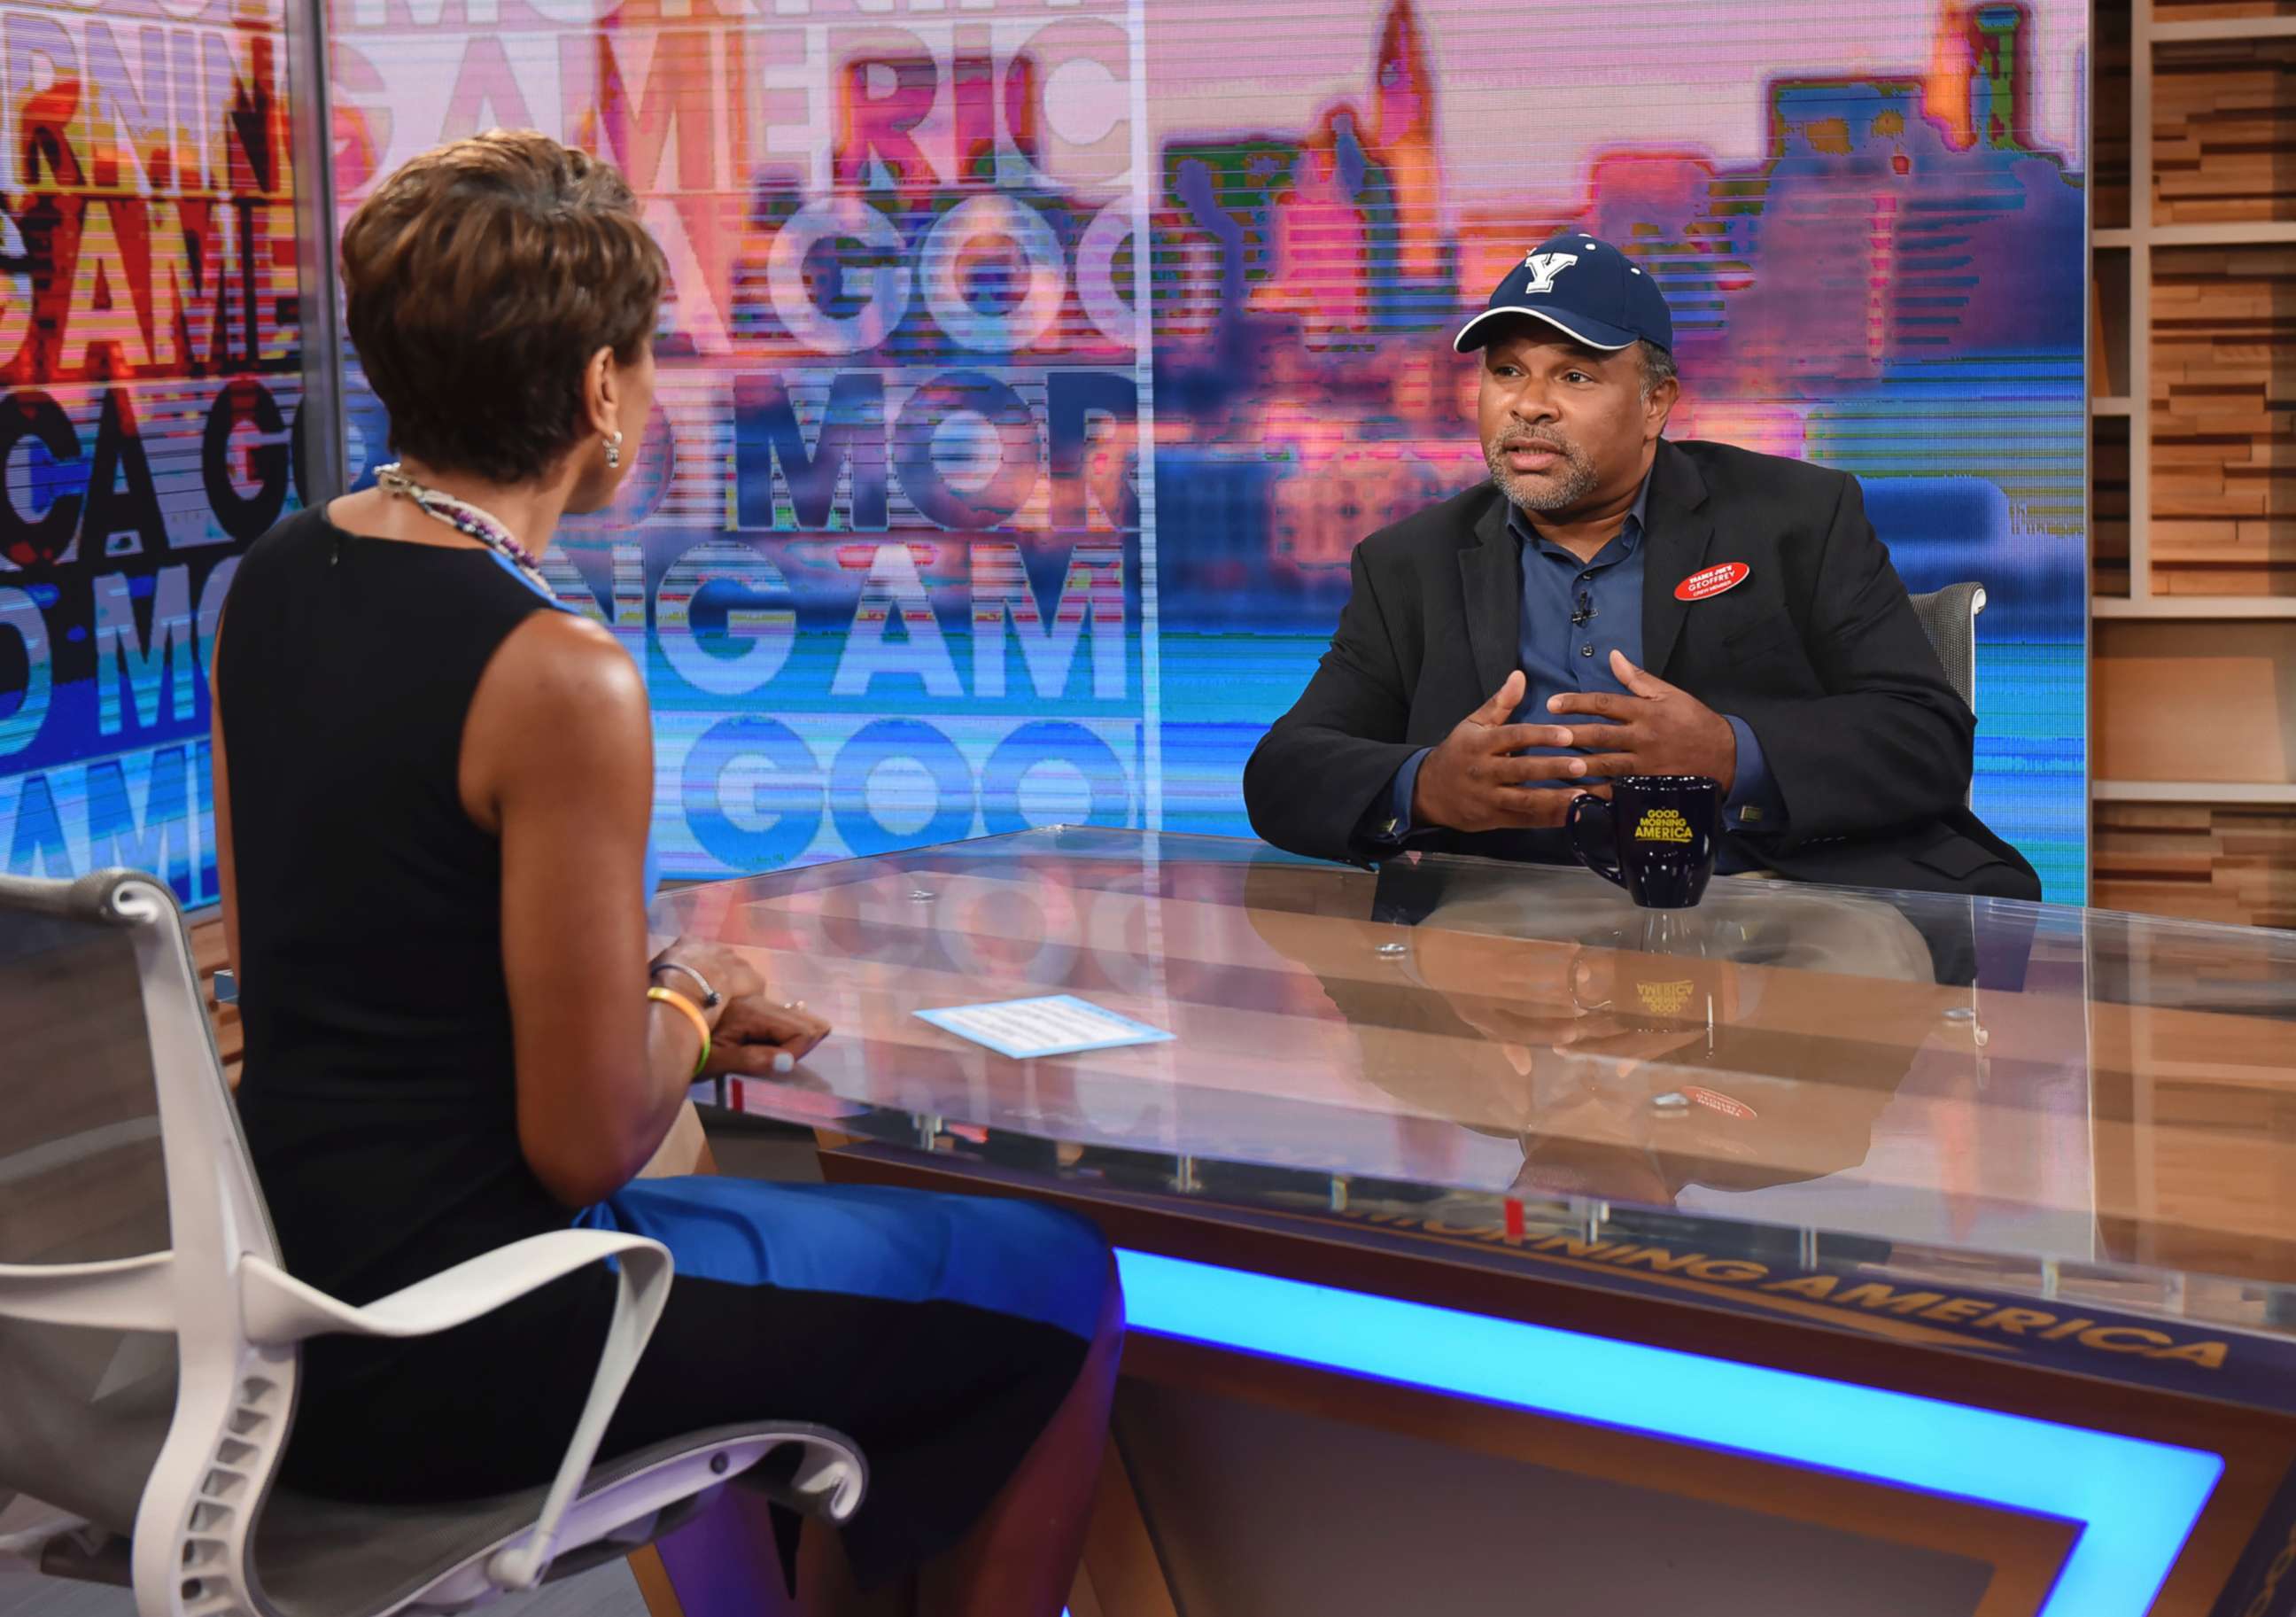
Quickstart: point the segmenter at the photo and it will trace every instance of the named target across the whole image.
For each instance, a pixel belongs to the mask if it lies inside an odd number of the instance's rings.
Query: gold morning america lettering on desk
[[[1653,1015],[1672,1016],[1681,1014],[1695,992],[1695,984],[1692,980],[1685,978],[1662,981],[1641,981],[1635,984],[1637,999],[1644,1012]]]
[[[1637,823],[1634,833],[1636,840],[1642,841],[1685,844],[1693,841],[1693,831],[1680,810],[1670,808],[1654,808],[1645,811]]]
[[[2213,1371],[2225,1367],[2231,1346],[2225,1339],[2183,1339],[2163,1329],[2070,1311],[2045,1309],[1996,1296],[1930,1288],[1901,1278],[1883,1281],[1817,1269],[1786,1268],[1751,1259],[1672,1250],[1653,1244],[1560,1235],[1525,1238],[1499,1223],[1460,1224],[1445,1219],[1345,1208],[1336,1217],[1420,1237],[1496,1250],[1538,1264],[1611,1271],[1606,1279],[1730,1293],[1742,1303],[1866,1331],[1899,1320],[1918,1320],[1956,1328],[1923,1334],[1963,1347],[2018,1354],[2023,1342],[2070,1343],[2094,1352],[2177,1361]]]

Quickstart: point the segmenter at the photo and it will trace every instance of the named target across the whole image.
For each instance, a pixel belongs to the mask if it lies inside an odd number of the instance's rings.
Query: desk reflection
[[[2296,1246],[2276,1190],[2296,1162],[2296,1127],[2278,1107],[2286,1025],[2252,1008],[2296,971],[2296,940],[2048,907],[1721,879],[1694,912],[1646,915],[1586,872],[1447,859],[1403,860],[1373,872],[1307,862],[1223,840],[1062,829],[824,866],[668,894],[654,923],[751,949],[781,992],[808,1000],[840,1030],[789,1082],[746,1084],[742,1106],[910,1143],[988,1135],[997,1155],[1034,1170],[1125,1162],[1124,1183],[1159,1177],[1242,1201],[1295,1206],[1303,1194],[1588,1200],[1745,1227],[1749,1238],[1887,1244],[2058,1285],[2053,1264],[2136,1263],[2276,1285],[2296,1279]],[[1014,1063],[916,1021],[916,1010],[1068,991],[1176,1034],[1170,1044]],[[2193,1285],[2177,1293],[2254,1317],[2255,1298]],[[2154,1297],[2169,1284],[2149,1272],[2126,1279]]]
[[[1337,914],[1406,918],[1395,901],[1409,879],[1342,889],[1316,871],[1268,860],[1254,866],[1245,881],[1244,908],[1259,938],[1311,973],[1360,1046],[1362,1074],[1422,1115],[1445,1116],[1476,1132],[1515,1140],[1523,1157],[1511,1190],[1673,1206],[1686,1186],[1742,1191],[1824,1176],[1863,1162],[1879,1112],[1907,1075],[1941,1012],[1934,994],[1890,994],[1882,984],[1934,984],[1939,962],[1923,933],[1889,903],[1829,893],[1819,899],[1718,881],[1702,907],[1685,911],[1642,911],[1606,887],[1534,897],[1500,886],[1441,897],[1380,954],[1391,979],[1365,981],[1358,947],[1328,923]],[[1844,1004],[1843,977],[1871,981],[1855,1009]],[[1799,1030],[1833,1016],[1840,1033]],[[1426,1038],[1445,1039],[1435,1058]]]

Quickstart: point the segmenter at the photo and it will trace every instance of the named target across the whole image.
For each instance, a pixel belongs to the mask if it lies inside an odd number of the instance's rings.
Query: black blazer
[[[2038,899],[2039,882],[2029,862],[1967,810],[1975,718],[1954,692],[1865,513],[1858,483],[1847,473],[1710,442],[1659,443],[1645,510],[1643,666],[1752,728],[1787,811],[1783,831],[1734,838],[1759,862],[1795,880]],[[1439,742],[1517,667],[1521,593],[1519,551],[1498,490],[1486,483],[1368,537],[1352,555],[1352,592],[1329,649],[1302,696],[1261,740],[1246,767],[1243,794],[1254,830],[1273,845],[1312,857],[1368,864],[1383,851],[1358,837],[1359,825],[1412,751]],[[1505,858],[1532,855],[1523,833],[1440,831],[1413,839],[1413,846]],[[1733,561],[1751,568],[1742,585],[1694,604],[1677,600],[1673,587],[1700,569]]]

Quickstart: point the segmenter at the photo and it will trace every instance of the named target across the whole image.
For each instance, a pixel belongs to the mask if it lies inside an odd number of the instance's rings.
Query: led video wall
[[[1685,392],[1671,429],[1851,470],[1912,588],[1981,580],[1978,810],[2034,858],[2054,899],[2084,893],[2085,4],[2079,0],[1633,0],[1622,6],[1422,0],[330,0],[334,186],[343,217],[396,164],[439,141],[493,126],[537,127],[621,163],[671,264],[657,413],[620,509],[575,523],[549,564],[562,597],[621,635],[649,678],[658,731],[657,836],[668,874],[713,875],[1066,820],[1245,834],[1239,774],[1254,739],[1302,686],[1335,621],[1357,538],[1480,478],[1472,362],[1449,352],[1448,331],[1531,245],[1568,226],[1627,245],[1669,293]],[[197,658],[237,547],[297,497],[292,259],[275,14],[228,0],[0,7],[7,86],[6,497],[0,562],[0,831],[12,869],[77,870],[113,857],[166,867],[193,898],[212,885]],[[360,478],[386,458],[387,423],[349,366],[348,465]]]
[[[0,6],[0,846],[11,873],[70,876],[114,863],[161,873],[189,902],[216,897],[205,665],[237,554],[295,501],[300,475],[296,254],[281,12],[254,0],[49,0]]]

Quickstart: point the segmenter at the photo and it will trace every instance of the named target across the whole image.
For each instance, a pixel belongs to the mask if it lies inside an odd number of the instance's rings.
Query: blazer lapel
[[[1661,678],[1669,678],[1667,669],[1689,607],[1674,595],[1675,586],[1703,566],[1713,535],[1713,523],[1705,509],[1708,492],[1693,462],[1671,444],[1661,440],[1654,461],[1645,515],[1642,667]]]
[[[1521,589],[1517,543],[1507,524],[1508,502],[1495,496],[1473,527],[1477,543],[1462,550],[1459,557],[1470,644],[1482,696],[1492,694],[1520,663]]]

